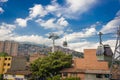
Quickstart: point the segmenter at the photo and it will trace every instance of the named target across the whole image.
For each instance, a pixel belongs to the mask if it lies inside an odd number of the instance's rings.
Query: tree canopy
[[[31,64],[31,70],[33,74],[34,79],[35,78],[38,77],[39,78],[43,78],[52,77],[58,74],[59,74],[60,70],[63,70],[61,69],[71,67],[72,60],[72,56],[64,53],[62,52],[56,51],[58,52],[50,53],[49,54],[49,55],[43,58],[40,58],[36,60],[32,63]]]
[[[4,57],[9,55],[8,54],[4,52],[0,52],[0,57]]]

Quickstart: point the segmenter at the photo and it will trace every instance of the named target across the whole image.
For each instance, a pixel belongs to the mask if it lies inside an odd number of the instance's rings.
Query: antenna
[[[110,74],[112,74],[110,77],[110,79],[116,79],[116,80],[120,79],[120,25],[117,30],[117,37],[116,44],[113,56],[112,57],[112,63],[110,69]]]

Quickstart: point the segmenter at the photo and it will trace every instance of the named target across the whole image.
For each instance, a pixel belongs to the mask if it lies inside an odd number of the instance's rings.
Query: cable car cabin
[[[63,44],[64,47],[67,47],[67,41],[64,41]]]
[[[102,45],[98,46],[96,53],[98,61],[99,60],[108,61],[109,62],[109,66],[112,60],[112,57],[113,53],[109,45],[107,43],[106,45]]]
[[[99,56],[104,54],[104,46],[103,45],[99,45],[96,52],[96,55]]]

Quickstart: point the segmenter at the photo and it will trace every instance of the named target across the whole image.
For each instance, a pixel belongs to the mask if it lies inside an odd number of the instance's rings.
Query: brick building
[[[98,61],[96,55],[96,50],[94,49],[85,49],[84,52],[84,58],[75,58],[73,61],[73,67],[71,68],[67,68],[61,71],[62,75],[62,78],[71,77],[71,76],[74,77],[78,77],[82,79],[80,80],[108,80],[110,71],[109,72],[108,62],[104,61]]]
[[[35,60],[39,58],[42,58],[46,56],[45,54],[35,53],[33,54],[31,54],[30,57],[29,62],[33,62]]]

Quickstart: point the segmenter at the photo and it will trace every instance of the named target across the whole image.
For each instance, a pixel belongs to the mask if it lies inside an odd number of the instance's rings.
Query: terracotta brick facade
[[[108,80],[108,78],[104,77],[105,74],[109,74],[110,70],[109,72],[108,62],[104,61],[98,61],[97,58],[96,53],[96,49],[85,49],[84,52],[84,58],[77,58],[73,59],[73,67],[72,68],[68,68],[61,71],[62,75],[62,78],[69,77],[70,77],[74,74],[77,74],[73,77],[79,77],[82,79],[80,80]],[[97,79],[96,76],[96,74],[102,74],[103,78],[100,79],[100,78]],[[62,74],[67,73],[67,76],[65,76]]]
[[[80,69],[78,68],[83,69],[97,70],[109,70],[108,63],[109,62],[103,61],[98,61],[96,55],[96,49],[85,49],[84,52],[84,58],[82,59],[83,58],[78,58],[74,59],[74,62],[75,68]]]

